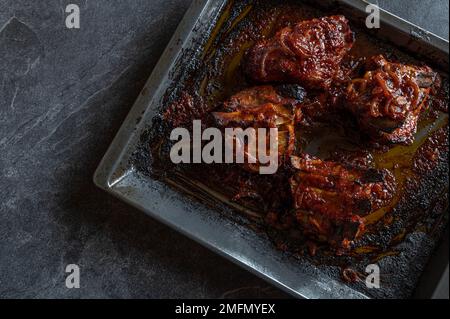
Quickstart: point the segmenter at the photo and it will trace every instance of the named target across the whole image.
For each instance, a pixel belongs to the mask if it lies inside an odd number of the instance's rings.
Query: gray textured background
[[[182,0],[127,0],[117,1],[95,0],[73,1],[57,0],[32,1],[22,0],[0,0],[0,297],[54,297],[137,298],[286,297],[283,293],[220,257],[95,188],[91,180],[94,171],[190,3]],[[448,0],[392,0],[378,2],[381,6],[448,39]],[[79,3],[81,10],[81,30],[66,30],[64,9],[67,3]],[[81,268],[81,290],[65,289],[65,265],[76,262]]]

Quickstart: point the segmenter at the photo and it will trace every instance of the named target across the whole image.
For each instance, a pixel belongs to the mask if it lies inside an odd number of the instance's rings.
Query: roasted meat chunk
[[[255,129],[262,128],[274,128],[278,129],[278,141],[279,164],[285,161],[293,152],[295,145],[295,137],[294,126],[301,118],[301,104],[306,94],[303,88],[297,85],[282,85],[278,86],[260,86],[251,88],[238,93],[230,98],[223,106],[223,112],[214,112],[213,116],[217,124],[225,128],[240,128],[245,129],[250,127]],[[257,154],[257,150],[251,149],[247,141],[240,141],[234,140],[235,146],[244,148],[246,159]],[[259,165],[255,163],[245,166],[252,170],[257,170]],[[266,143],[267,148],[271,147],[269,142]]]
[[[439,87],[440,83],[439,75],[427,66],[419,67],[390,62],[380,55],[371,58],[366,65],[364,77],[352,80],[348,86],[345,99],[345,105],[355,116],[361,128],[375,140],[384,143],[411,143],[417,128],[418,117],[427,106],[427,100],[430,94]]]
[[[253,79],[259,82],[280,82],[297,83],[309,88],[326,88],[338,74],[342,60],[354,43],[354,36],[345,17],[341,16],[331,16],[301,22],[291,27],[287,27],[278,32],[273,38],[265,39],[258,43],[248,52],[246,64],[246,73]]]
[[[267,85],[265,86],[259,86],[244,90],[231,97],[228,101],[224,103],[223,108],[226,112],[217,112],[213,113],[216,120],[221,126],[238,125],[241,127],[278,127],[285,124],[290,126],[301,118],[301,105],[306,94],[305,90],[301,87],[297,85],[289,85],[271,86]]]
[[[362,234],[364,230],[364,216],[389,203],[395,191],[395,178],[389,171],[363,167],[350,166],[330,161],[324,161],[306,154],[299,157],[291,157],[291,163],[296,171],[290,181],[296,219],[303,229],[305,234],[317,240],[327,242],[336,247],[348,248],[352,241]]]

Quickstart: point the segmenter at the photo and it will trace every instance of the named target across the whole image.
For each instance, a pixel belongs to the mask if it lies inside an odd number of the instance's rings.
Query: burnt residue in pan
[[[304,128],[297,140],[303,150],[323,159],[363,161],[376,169],[387,169],[395,175],[398,189],[390,205],[377,210],[367,217],[368,231],[348,252],[336,251],[327,245],[307,240],[298,228],[292,227],[293,223],[289,214],[283,213],[292,206],[288,182],[289,172],[282,169],[274,176],[256,176],[236,165],[172,165],[167,157],[171,144],[168,138],[170,129],[175,126],[191,127],[193,119],[201,119],[206,127],[210,123],[210,112],[217,109],[222,101],[253,84],[243,73],[242,64],[245,53],[257,40],[273,35],[276,30],[302,20],[339,13],[339,8],[325,12],[291,1],[229,1],[209,34],[204,36],[202,42],[193,44],[191,48],[202,47],[203,51],[187,50],[173,71],[174,84],[168,91],[162,104],[161,115],[154,119],[150,129],[142,136],[140,145],[132,160],[134,165],[146,175],[163,180],[206,203],[220,208],[223,202],[246,219],[243,219],[225,209],[225,214],[235,221],[245,224],[271,239],[278,248],[299,259],[299,267],[305,262],[313,264],[333,278],[342,280],[369,296],[377,298],[409,297],[413,292],[420,275],[447,224],[448,214],[448,85],[447,74],[443,74],[443,88],[431,101],[429,110],[421,116],[415,142],[409,146],[377,147],[370,144],[357,132],[354,123],[345,116],[340,120]],[[355,45],[350,53],[355,59],[378,54],[406,63],[421,64],[414,57],[374,38],[352,24],[357,37]],[[368,289],[364,283],[366,265],[377,262],[381,269],[382,289]]]

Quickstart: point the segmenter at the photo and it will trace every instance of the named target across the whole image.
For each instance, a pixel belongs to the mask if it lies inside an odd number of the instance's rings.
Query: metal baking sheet
[[[226,0],[194,0],[168,46],[99,166],[94,176],[94,181],[96,185],[125,201],[209,248],[297,297],[306,298],[368,298],[368,296],[348,286],[341,281],[323,274],[319,267],[309,264],[299,267],[298,262],[275,248],[272,243],[247,227],[233,222],[218,213],[211,207],[185,196],[180,192],[160,181],[149,178],[134,166],[130,158],[138,146],[140,137],[151,124],[161,107],[165,93],[179,78],[180,68],[175,66],[188,56],[194,59],[204,44],[198,38],[210,33],[227,2]],[[396,44],[414,52],[431,57],[441,68],[448,69],[448,41],[427,32],[399,18],[381,10],[381,21],[386,32],[376,35],[386,40],[395,40]],[[442,251],[432,258],[427,272],[416,291],[418,297],[433,297],[448,278],[448,237],[446,235]],[[344,0],[339,2],[350,9],[364,21],[366,2],[359,0]],[[323,6],[334,5],[336,1],[315,1]]]

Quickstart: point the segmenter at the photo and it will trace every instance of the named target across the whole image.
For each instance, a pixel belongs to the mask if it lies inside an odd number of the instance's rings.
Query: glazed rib
[[[219,126],[232,128],[237,127],[245,129],[249,127],[256,128],[278,128],[278,141],[279,163],[284,162],[286,158],[292,154],[295,146],[295,135],[294,124],[301,120],[301,104],[305,95],[303,88],[297,85],[283,85],[278,87],[270,86],[260,86],[251,88],[238,93],[230,98],[223,106],[223,112],[214,112],[213,116],[216,122]],[[246,165],[252,170],[257,170],[259,165]],[[249,151],[246,145],[247,156]]]
[[[361,129],[377,141],[388,143],[411,143],[417,128],[418,117],[427,107],[426,103],[430,93],[440,85],[439,75],[427,66],[421,67],[390,62],[380,55],[371,58],[366,66],[366,72],[363,78],[354,79],[348,86],[346,94],[346,106],[356,117]]]
[[[364,232],[364,216],[385,205],[392,199],[395,188],[395,180],[392,174],[386,170],[378,170],[370,168],[350,166],[330,161],[324,161],[309,155],[305,154],[300,157],[291,157],[291,163],[296,172],[290,180],[296,218],[306,235],[318,240],[327,242],[332,245],[346,248],[354,240]]]
[[[263,40],[256,44],[248,53],[246,65],[246,72],[249,77],[259,82],[285,82],[301,84],[309,88],[328,87],[332,81],[338,74],[340,65],[345,55],[351,48],[354,42],[354,35],[349,26],[346,18],[342,16],[331,16],[301,22],[291,27],[287,27],[278,32],[273,38]]]

